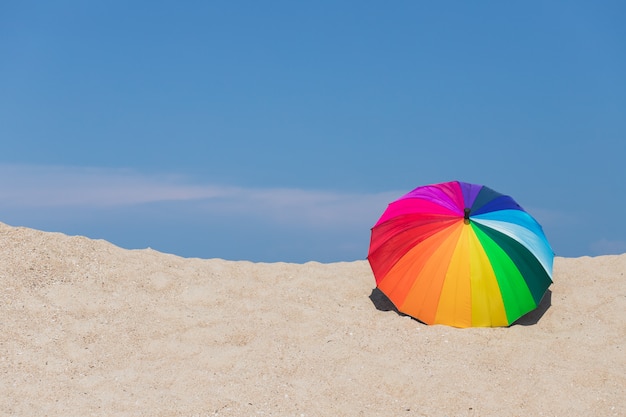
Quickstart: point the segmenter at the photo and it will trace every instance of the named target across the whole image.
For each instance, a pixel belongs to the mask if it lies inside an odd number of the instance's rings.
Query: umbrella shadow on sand
[[[548,289],[542,299],[537,308],[523,316],[511,324],[511,326],[515,325],[528,326],[537,324],[551,305],[552,292]],[[401,316],[408,316],[398,310],[385,294],[377,288],[374,288],[369,297],[376,309],[380,311],[392,311]]]
[[[371,293],[369,297],[376,309],[380,311],[393,311],[397,314],[401,316],[409,316],[399,311],[396,307],[384,293],[378,288],[374,288]]]
[[[546,312],[551,306],[552,291],[548,289],[539,304],[535,310],[531,311],[517,320],[511,324],[511,326],[516,325],[528,326],[537,324]]]

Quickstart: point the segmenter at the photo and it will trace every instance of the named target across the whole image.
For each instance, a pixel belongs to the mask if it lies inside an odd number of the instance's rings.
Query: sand
[[[508,328],[459,329],[443,326],[428,326],[396,312],[376,289],[367,261],[326,264],[256,263],[215,259],[187,259],[151,250],[125,250],[105,241],[0,225],[0,416],[625,416],[626,408],[626,255],[555,259],[554,283],[539,309]]]

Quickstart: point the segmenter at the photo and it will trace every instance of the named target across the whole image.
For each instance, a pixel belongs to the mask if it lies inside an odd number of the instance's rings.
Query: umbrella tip
[[[470,208],[465,208],[464,211],[464,222],[465,224],[469,224],[469,222]]]

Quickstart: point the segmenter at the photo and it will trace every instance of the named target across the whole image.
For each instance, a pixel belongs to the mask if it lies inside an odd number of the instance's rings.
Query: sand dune
[[[505,416],[626,416],[626,255],[555,260],[554,283],[540,308],[509,328],[463,330],[442,326],[427,326],[395,312],[375,287],[367,261],[327,264],[270,264],[182,258],[149,250],[124,250],[107,242],[0,225],[0,414],[7,416]]]

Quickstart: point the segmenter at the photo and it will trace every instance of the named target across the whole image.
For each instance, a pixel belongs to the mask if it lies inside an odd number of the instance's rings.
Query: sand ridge
[[[13,416],[214,416],[626,416],[626,255],[555,259],[554,281],[540,308],[509,328],[483,329],[456,329],[444,326],[429,326],[396,313],[376,289],[367,261],[324,264],[257,263],[216,259],[187,259],[151,250],[125,250],[105,241],[0,225],[0,391],[0,415]]]

